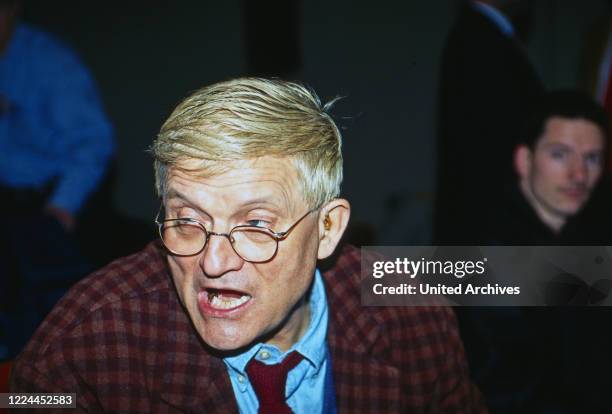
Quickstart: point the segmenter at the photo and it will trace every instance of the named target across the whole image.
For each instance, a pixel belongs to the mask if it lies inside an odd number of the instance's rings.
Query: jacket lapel
[[[398,369],[376,358],[377,353],[387,348],[388,340],[381,332],[380,323],[371,316],[369,309],[361,306],[359,293],[360,259],[359,250],[347,246],[335,267],[325,274],[326,290],[328,297],[330,320],[328,332],[328,344],[331,352],[338,413],[369,413],[373,412],[396,413],[402,412],[402,397],[400,379],[400,373]]]
[[[221,358],[215,357],[212,353],[199,338],[185,312],[174,296],[169,301],[167,342],[163,365],[165,370],[161,374],[161,384],[160,397],[162,401],[178,412],[217,414],[238,413],[238,408],[227,370]]]

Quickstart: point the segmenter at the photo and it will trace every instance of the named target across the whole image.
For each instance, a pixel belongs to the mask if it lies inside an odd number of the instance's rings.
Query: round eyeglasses
[[[208,231],[202,223],[195,219],[187,218],[166,219],[159,222],[160,210],[155,220],[158,227],[160,237],[164,245],[169,252],[178,256],[190,256],[198,254],[204,249],[211,236],[221,236],[227,238],[236,254],[246,261],[254,263],[259,263],[269,261],[276,255],[279,241],[286,239],[292,230],[306,217],[317,209],[310,210],[300,218],[284,232],[275,232],[267,228],[247,225],[234,226],[229,233],[217,233]]]

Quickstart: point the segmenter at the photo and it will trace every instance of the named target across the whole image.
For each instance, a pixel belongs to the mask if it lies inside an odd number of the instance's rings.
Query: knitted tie
[[[285,397],[285,389],[288,372],[296,366],[302,359],[302,355],[293,350],[280,364],[267,365],[253,358],[247,365],[246,371],[259,401],[259,414],[292,414],[290,407],[286,404]]]

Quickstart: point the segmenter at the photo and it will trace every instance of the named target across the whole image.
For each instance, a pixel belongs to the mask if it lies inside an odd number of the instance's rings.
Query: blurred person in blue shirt
[[[0,0],[0,271],[5,282],[0,313],[0,327],[5,333],[0,332],[0,357],[13,355],[28,338],[49,309],[71,283],[91,270],[80,252],[75,237],[77,218],[88,198],[97,188],[105,175],[114,147],[112,126],[104,113],[93,78],[72,50],[52,36],[19,20],[22,4],[21,0]]]
[[[96,188],[103,176],[113,149],[112,128],[102,108],[92,77],[72,51],[59,41],[46,33],[17,20],[20,8],[20,1],[0,0],[0,186],[10,189],[39,191],[48,189],[44,203],[44,211],[53,216],[69,231],[74,227],[76,216],[89,194]]]

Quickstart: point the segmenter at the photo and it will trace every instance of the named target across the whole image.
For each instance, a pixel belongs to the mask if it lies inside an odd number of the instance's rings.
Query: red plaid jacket
[[[158,243],[152,243],[141,252],[116,261],[77,284],[58,304],[44,322],[16,361],[11,384],[12,392],[76,392],[79,411],[138,413],[164,413],[177,412],[225,414],[239,412],[225,365],[200,339],[177,298],[166,264],[164,254]],[[477,391],[470,382],[463,350],[452,310],[444,307],[420,308],[367,308],[361,306],[359,289],[360,251],[348,246],[343,251],[333,268],[324,274],[330,310],[328,342],[331,353],[338,409],[339,413],[477,413],[486,412]]]

